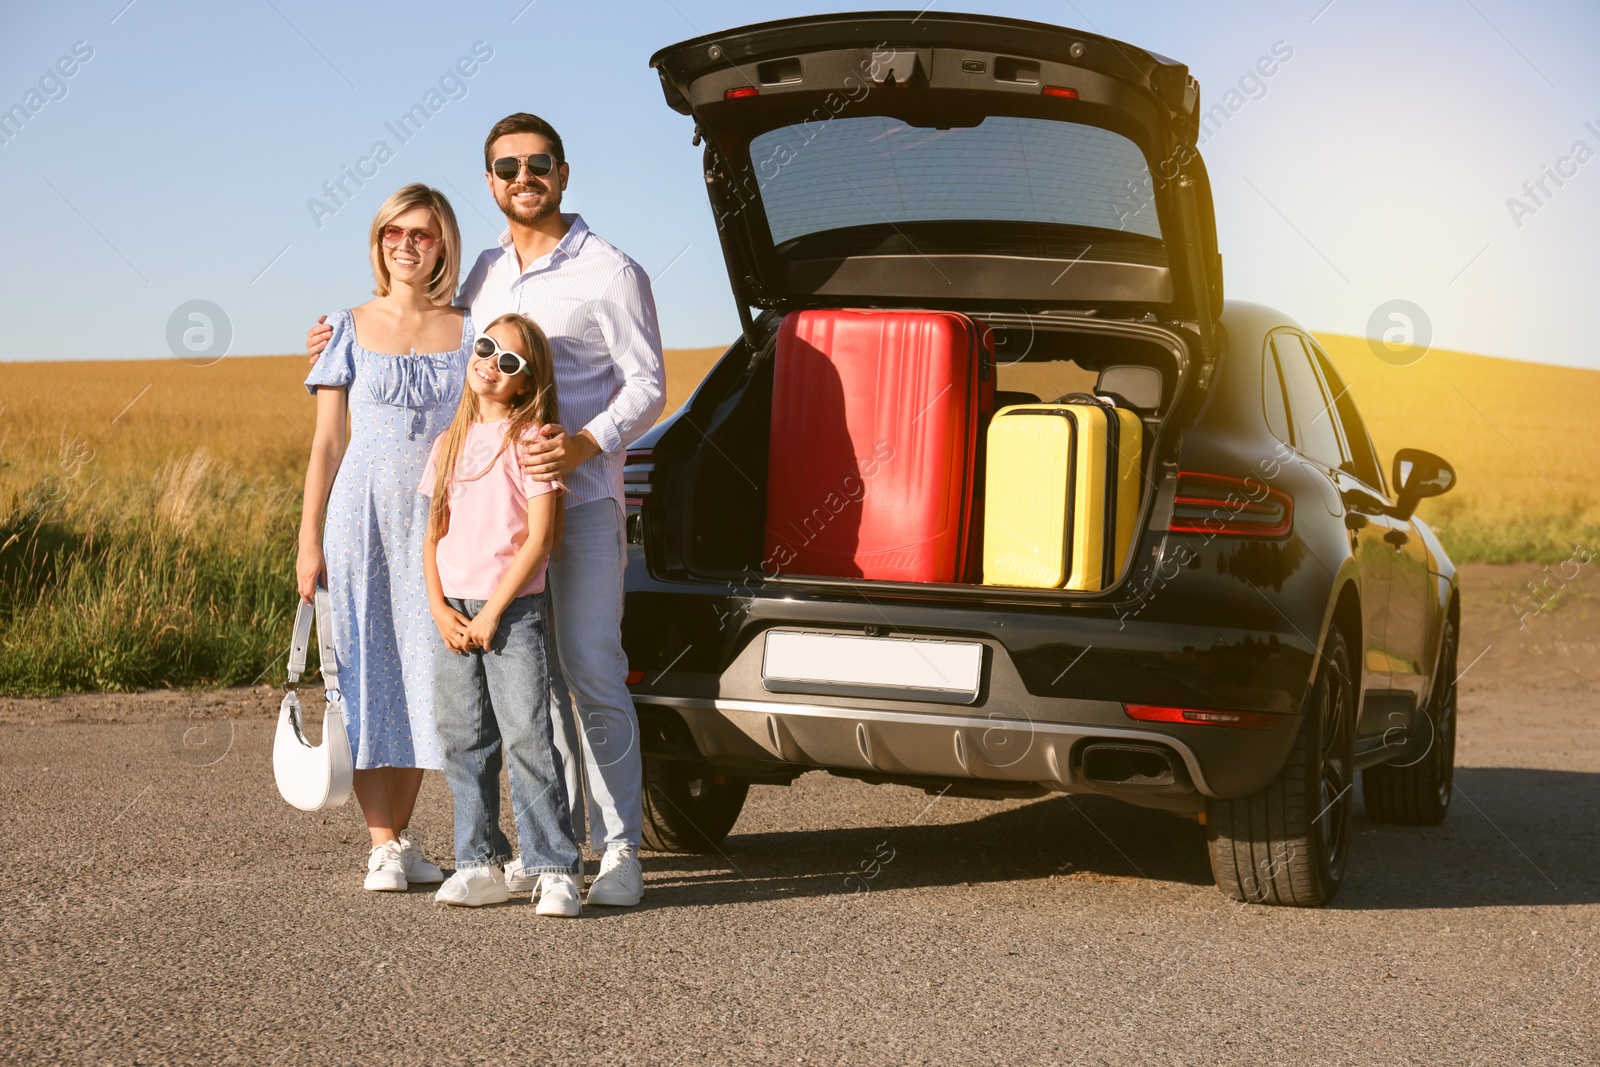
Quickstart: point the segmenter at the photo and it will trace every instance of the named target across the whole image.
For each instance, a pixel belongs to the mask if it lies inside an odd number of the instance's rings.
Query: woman
[[[392,194],[374,217],[369,240],[376,299],[334,316],[332,336],[305,382],[317,402],[316,429],[307,470],[297,566],[298,592],[309,603],[320,580],[326,582],[332,602],[335,642],[355,768],[353,786],[372,838],[365,889],[403,892],[411,884],[440,883],[443,874],[411,840],[400,837],[408,828],[424,770],[443,767],[432,702],[432,622],[422,570],[422,546],[428,523],[428,500],[416,491],[432,440],[447,427],[462,392],[473,328],[467,311],[451,306],[459,275],[460,237],[454,213],[441,192],[413,183]]]

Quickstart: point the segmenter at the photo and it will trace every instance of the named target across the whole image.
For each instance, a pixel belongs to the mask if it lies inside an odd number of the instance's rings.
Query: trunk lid
[[[696,120],[696,136],[706,138],[705,179],[740,309],[815,306],[981,306],[1023,312],[1080,310],[1191,323],[1208,358],[1223,295],[1209,183],[1195,145],[1200,89],[1184,65],[1098,35],[1019,20],[977,15],[890,12],[788,19],[729,30],[666,47],[651,58],[669,105]]]

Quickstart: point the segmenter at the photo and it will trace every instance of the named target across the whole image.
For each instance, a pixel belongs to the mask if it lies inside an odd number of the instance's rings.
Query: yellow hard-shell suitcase
[[[1097,591],[1115,582],[1133,534],[1140,496],[1143,425],[1137,414],[1085,396],[1053,404],[1017,405],[1003,408],[992,417],[987,436],[983,584]]]

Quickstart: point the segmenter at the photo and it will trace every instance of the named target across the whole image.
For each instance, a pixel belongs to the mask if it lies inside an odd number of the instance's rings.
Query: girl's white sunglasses
[[[494,358],[496,367],[500,372],[509,376],[526,371],[528,363],[524,357],[517,353],[505,350],[490,336],[482,335],[476,338],[473,347],[474,357],[482,359]]]

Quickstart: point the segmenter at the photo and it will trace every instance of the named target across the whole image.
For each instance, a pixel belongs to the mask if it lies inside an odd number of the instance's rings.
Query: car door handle
[[[1383,537],[1384,541],[1392,545],[1397,549],[1401,548],[1409,542],[1410,538],[1408,533],[1399,529],[1390,529]]]

